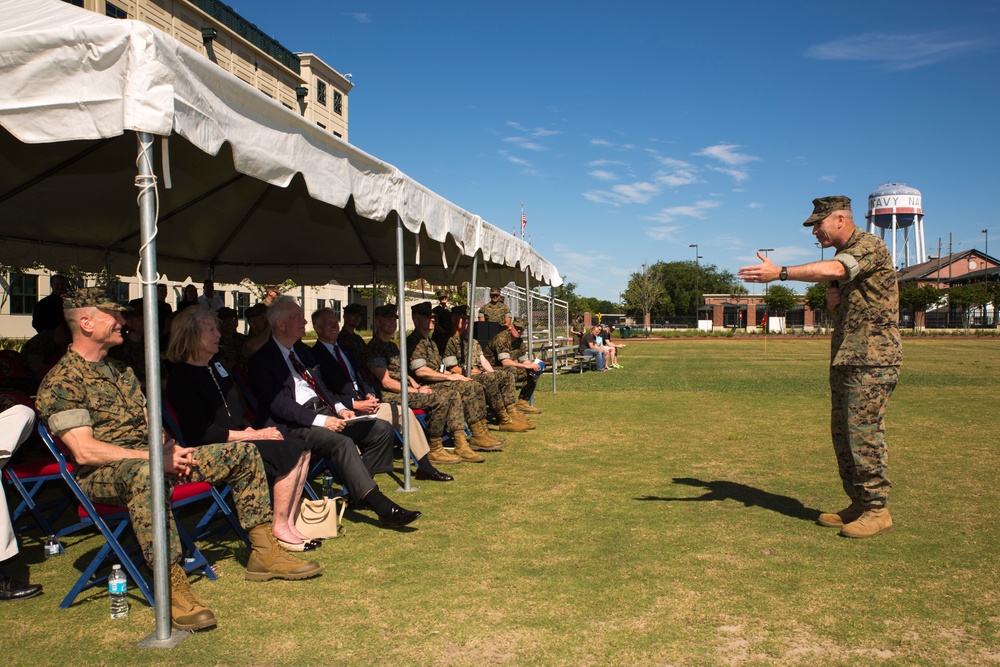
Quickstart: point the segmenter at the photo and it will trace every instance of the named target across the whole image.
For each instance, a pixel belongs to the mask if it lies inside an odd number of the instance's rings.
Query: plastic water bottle
[[[115,564],[108,579],[108,584],[110,600],[110,613],[111,619],[123,619],[128,617],[129,611],[129,604],[126,597],[127,589],[127,579],[125,574],[122,570],[120,564]]]
[[[331,498],[333,494],[333,478],[331,474],[327,473],[321,477],[322,489],[322,496],[325,498]]]
[[[54,535],[49,535],[44,546],[44,555],[46,559],[60,555],[61,551],[61,545]]]

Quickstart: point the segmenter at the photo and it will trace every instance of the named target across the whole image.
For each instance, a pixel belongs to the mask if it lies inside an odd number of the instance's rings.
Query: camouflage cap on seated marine
[[[108,310],[125,311],[130,310],[129,306],[118,303],[111,299],[102,288],[96,287],[86,287],[73,290],[63,295],[63,309],[66,310],[89,307],[95,307]]]
[[[395,304],[387,304],[374,308],[374,317],[398,319],[397,308]]]
[[[511,321],[512,326],[518,329],[523,330],[526,326],[526,321],[522,318],[516,317]]]
[[[246,318],[250,318],[264,315],[267,310],[267,305],[263,303],[257,303],[250,307],[245,310],[244,314]]]
[[[366,307],[360,303],[350,303],[342,309],[345,314],[355,314],[364,315],[366,311]]]
[[[451,314],[453,318],[457,316],[460,317],[469,317],[469,311],[467,305],[456,305],[451,310]]]
[[[415,315],[432,316],[433,312],[432,305],[428,300],[423,302],[420,302],[411,306],[411,314]]]
[[[449,298],[449,293],[447,289],[442,288],[435,291],[435,295],[438,300]]]
[[[499,296],[501,293],[501,289],[496,287],[494,287],[490,289],[490,296]]]
[[[812,226],[816,223],[821,221],[836,211],[846,210],[851,211],[851,200],[845,196],[830,196],[828,197],[813,199],[814,210],[812,214],[803,224],[803,226]]]

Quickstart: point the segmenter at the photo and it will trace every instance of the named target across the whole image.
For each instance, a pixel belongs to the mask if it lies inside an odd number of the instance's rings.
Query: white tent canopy
[[[24,265],[37,261],[56,268],[74,264],[92,271],[108,265],[117,274],[134,274],[139,246],[135,198],[135,131],[158,135],[156,169],[159,185],[159,225],[156,242],[159,272],[177,276],[205,276],[210,269],[218,281],[235,282],[247,277],[265,283],[291,278],[301,283],[362,283],[396,274],[396,215],[405,229],[405,277],[446,284],[469,279],[472,256],[480,250],[479,284],[500,285],[529,273],[535,283],[560,284],[559,272],[528,245],[430,191],[395,168],[343,142],[218,67],[210,61],[145,23],[110,19],[55,0],[0,0],[0,239],[0,256],[6,264]]]

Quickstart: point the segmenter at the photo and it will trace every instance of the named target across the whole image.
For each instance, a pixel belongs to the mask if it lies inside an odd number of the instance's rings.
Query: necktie
[[[338,363],[344,372],[351,381],[357,395],[360,390],[357,381],[350,369],[349,365],[347,364],[346,360],[341,351],[339,345],[335,344],[334,349],[335,357]]]
[[[296,372],[307,382],[318,398],[327,408],[331,410],[333,414],[336,414],[336,410],[325,397],[320,389],[311,373],[306,369],[302,363],[297,357],[294,351],[290,351],[289,359]]]

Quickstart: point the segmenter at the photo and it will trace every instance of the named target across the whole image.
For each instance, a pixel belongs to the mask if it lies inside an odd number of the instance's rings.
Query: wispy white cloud
[[[525,150],[540,151],[548,150],[548,148],[529,139],[529,138],[521,136],[516,136],[512,137],[508,137],[503,139],[504,142],[511,143]]]
[[[752,202],[747,205],[747,208],[753,209],[757,209],[761,208],[765,206],[765,204],[760,202]]]
[[[370,14],[361,12],[354,12],[346,14],[351,17],[356,21],[360,23],[372,23],[373,19]]]
[[[663,226],[647,227],[645,231],[648,238],[659,241],[678,242],[678,232],[684,227],[677,225],[661,225]]]
[[[664,223],[669,223],[674,221],[681,217],[690,217],[698,219],[705,219],[707,211],[720,206],[719,202],[712,200],[703,200],[691,205],[686,205],[670,207],[662,209],[657,213],[653,215],[644,217],[644,219],[652,220]]]
[[[726,174],[733,178],[738,184],[743,182],[750,176],[746,169],[721,167],[714,166],[709,168],[714,171]]]
[[[627,166],[627,163],[620,161],[613,160],[607,159],[597,159],[599,160],[594,160],[586,164],[586,166],[591,167],[614,166]]]
[[[534,165],[529,161],[512,154],[507,151],[499,151],[500,155],[508,161],[523,168],[524,173],[532,175],[537,175],[538,171]]]
[[[697,168],[686,162],[666,157],[657,157],[657,161],[667,169],[656,172],[655,178],[656,182],[671,187],[679,187],[697,182],[696,172]]]
[[[609,147],[613,145],[611,142],[604,139],[598,138],[592,138],[590,141],[591,145]]]
[[[966,54],[996,47],[996,41],[962,36],[955,32],[935,31],[933,32],[901,34],[869,33],[848,37],[812,46],[805,51],[805,56],[821,60],[872,62],[889,71],[908,70],[940,62]]]
[[[837,177],[834,175],[823,175],[818,178],[819,181],[832,183],[835,182]]]
[[[588,173],[592,177],[599,180],[603,180],[610,181],[617,180],[617,175],[612,172],[604,170],[594,170]]]
[[[733,167],[761,159],[758,157],[738,152],[734,150],[742,147],[736,144],[718,144],[716,145],[707,147],[695,153],[696,156],[704,156],[713,158],[728,166]]]
[[[615,185],[609,190],[594,190],[586,192],[582,195],[588,200],[593,202],[618,206],[625,204],[641,204],[646,203],[660,192],[661,188],[653,183],[641,181],[636,183]]]

